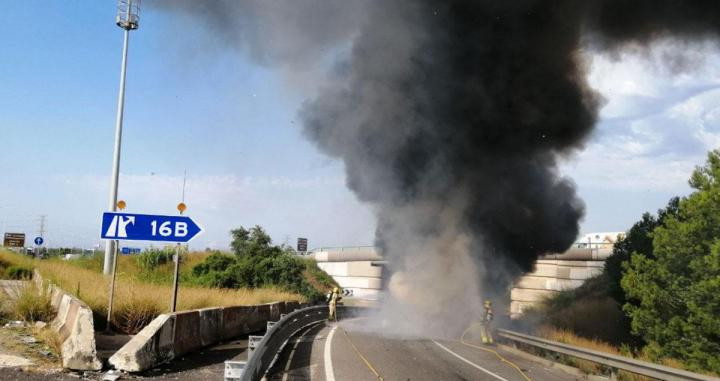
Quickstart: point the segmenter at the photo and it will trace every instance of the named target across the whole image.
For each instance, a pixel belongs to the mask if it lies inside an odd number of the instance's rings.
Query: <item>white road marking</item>
[[[335,332],[337,328],[337,325],[334,325],[327,337],[324,348],[324,357],[325,377],[325,381],[335,381],[334,371],[333,371],[331,355],[332,351],[331,347],[332,345],[332,341]]]
[[[470,361],[454,352],[441,344],[434,340],[431,341],[443,349],[454,356],[468,364],[494,377],[500,380],[504,381],[508,381],[508,380],[482,367]]]

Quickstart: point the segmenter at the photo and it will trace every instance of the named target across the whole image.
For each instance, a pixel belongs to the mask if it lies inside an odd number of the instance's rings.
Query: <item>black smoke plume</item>
[[[447,318],[447,310],[477,312],[479,295],[504,294],[512,278],[531,269],[536,258],[544,253],[565,251],[576,238],[584,207],[571,180],[559,175],[557,161],[581,149],[592,132],[603,99],[586,84],[588,51],[616,52],[628,48],[646,48],[659,39],[673,39],[681,50],[684,43],[717,37],[720,30],[720,0],[630,0],[394,1],[390,0],[339,2],[299,1],[184,1],[160,2],[163,6],[194,11],[228,40],[266,62],[276,59],[282,67],[306,63],[334,46],[350,45],[350,54],[341,58],[315,95],[300,109],[306,135],[324,152],[345,162],[348,185],[360,199],[374,206],[378,220],[377,239],[395,274],[390,281],[391,299],[413,307],[396,308],[404,316],[419,314]],[[283,16],[272,31],[263,22]]]

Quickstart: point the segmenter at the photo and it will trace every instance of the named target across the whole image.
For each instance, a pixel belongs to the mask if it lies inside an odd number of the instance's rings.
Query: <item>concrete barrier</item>
[[[56,316],[49,326],[58,333],[62,342],[61,350],[62,364],[64,368],[76,370],[100,370],[102,365],[97,356],[93,318],[92,310],[83,302],[51,283],[45,282],[40,274],[36,269],[33,278],[41,292],[47,292],[50,297],[52,307],[57,311]]]
[[[264,305],[209,308],[160,315],[135,336],[109,359],[110,364],[120,371],[137,372],[146,370],[185,354],[241,335],[264,330],[268,321],[278,321],[281,313],[288,313],[301,306],[296,302],[278,302]]]

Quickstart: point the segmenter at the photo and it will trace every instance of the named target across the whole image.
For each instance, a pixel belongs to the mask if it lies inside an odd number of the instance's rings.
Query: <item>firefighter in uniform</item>
[[[342,298],[337,287],[334,287],[328,298],[329,306],[329,315],[328,320],[332,320],[337,321],[336,309],[337,305],[337,304]]]
[[[493,344],[493,341],[491,323],[493,319],[492,305],[490,300],[486,300],[484,303],[485,314],[482,320],[480,329],[481,331],[481,339],[484,344]]]

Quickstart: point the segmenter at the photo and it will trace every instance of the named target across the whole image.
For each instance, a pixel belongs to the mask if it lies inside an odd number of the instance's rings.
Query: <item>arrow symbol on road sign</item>
[[[105,234],[108,236],[113,236],[119,238],[127,238],[126,228],[128,224],[134,224],[135,220],[134,216],[125,217],[123,216],[117,215],[113,217],[109,227]]]

